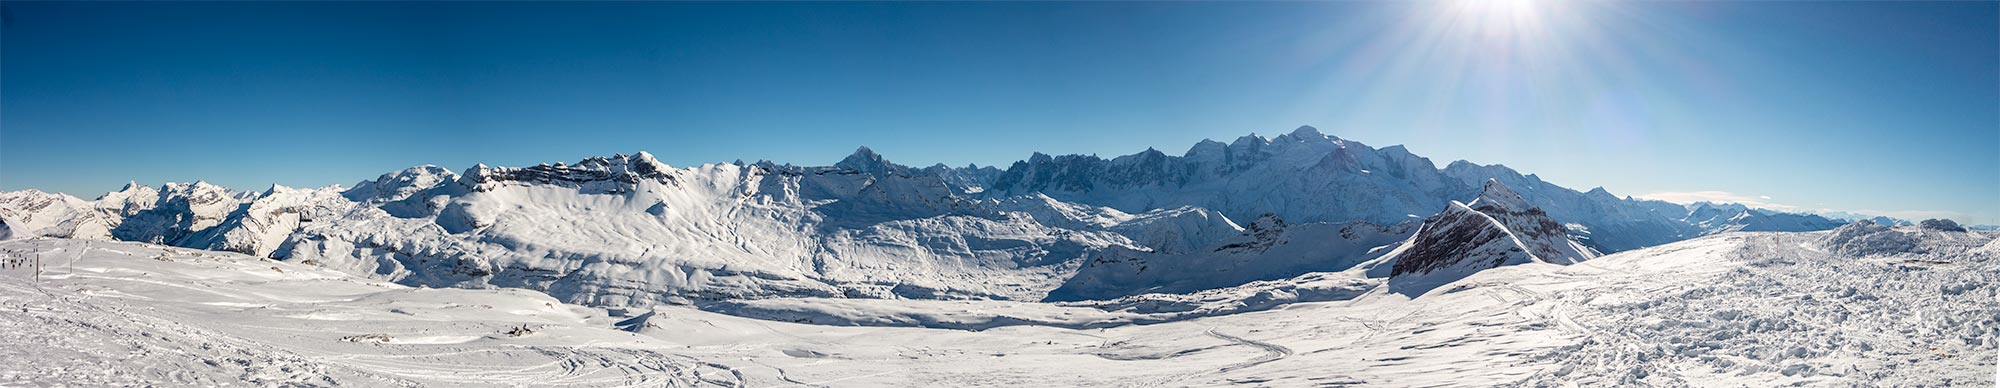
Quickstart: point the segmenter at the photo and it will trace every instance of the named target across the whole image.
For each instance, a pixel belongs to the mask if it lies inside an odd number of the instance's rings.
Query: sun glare
[[[1460,0],[1447,3],[1447,12],[1452,25],[1483,38],[1520,38],[1524,35],[1538,33],[1543,27],[1543,20],[1553,2],[1540,0]]]

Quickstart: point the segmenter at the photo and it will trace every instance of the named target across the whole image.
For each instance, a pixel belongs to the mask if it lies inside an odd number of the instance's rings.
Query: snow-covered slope
[[[1419,298],[1410,298],[1344,273],[1324,273],[1170,297],[1058,305],[1028,302],[837,299],[771,300],[824,307],[813,322],[898,326],[981,327],[985,330],[807,325],[748,319],[676,306],[620,310],[579,306],[526,290],[431,289],[377,281],[309,264],[128,242],[49,239],[0,241],[6,257],[42,257],[49,261],[38,283],[29,267],[0,267],[0,331],[0,386],[171,386],[825,386],[1376,386],[1991,386],[2000,336],[2000,242],[1993,233],[1909,229],[1887,229],[1916,238],[1921,251],[1876,251],[1860,257],[1819,248],[1836,233],[1732,233],[1615,254],[1568,266],[1534,263],[1483,270]],[[1206,309],[1262,305],[1268,300],[1325,301],[1147,324],[1069,327],[1060,323],[1135,316],[1142,309]]]
[[[991,211],[1020,213],[1032,217],[1039,223],[1054,227],[1079,230],[1109,230],[1125,236],[1156,253],[1184,253],[1197,250],[1215,242],[1238,235],[1243,229],[1229,218],[1211,210],[1193,207],[1154,210],[1138,214],[1128,214],[1113,208],[1066,203],[1038,193],[990,200],[982,204]]]
[[[112,228],[116,228],[117,217],[100,217],[94,204],[65,194],[41,192],[35,189],[0,193],[0,222],[6,225],[9,236],[18,237],[51,236],[56,237],[97,239],[108,239]]]
[[[344,199],[338,186],[316,189],[296,189],[275,185],[231,213],[219,224],[196,233],[177,245],[206,249],[246,253],[266,258],[281,250],[288,250],[286,244],[295,233],[317,222],[331,221],[354,210],[356,203]]]
[[[256,197],[256,193],[241,192],[202,182],[196,182],[191,184],[169,183],[157,191],[155,203],[124,218],[112,232],[112,236],[120,240],[191,246],[206,246],[208,242],[196,236],[224,222],[231,214]],[[134,209],[133,201],[144,201],[151,194],[128,185],[126,191],[106,196],[108,197],[129,193],[120,209]]]
[[[1313,272],[1335,272],[1345,270],[1390,251],[1389,246],[1405,239],[1415,230],[1415,223],[1385,227],[1362,221],[1342,223],[1318,223],[1291,225],[1274,215],[1267,214],[1251,222],[1238,237],[1218,241],[1202,249],[1183,253],[1162,253],[1121,250],[1108,251],[1095,256],[1060,288],[1050,294],[1049,300],[1064,301],[1118,298],[1137,294],[1158,293],[1178,294],[1240,285],[1256,281],[1282,279]]]
[[[1089,254],[1108,249],[1173,252],[1236,234],[1234,222],[1201,208],[1178,208],[1134,214],[1049,200],[1045,197],[974,199],[962,197],[973,188],[946,182],[973,180],[978,170],[914,169],[894,164],[864,148],[834,167],[722,164],[673,169],[645,153],[521,168],[477,166],[460,175],[430,165],[408,169],[359,183],[353,188],[294,189],[276,186],[262,193],[236,192],[203,183],[170,184],[157,191],[134,184],[92,203],[61,195],[27,191],[7,194],[2,209],[11,234],[117,239],[232,251],[319,265],[413,285],[475,287],[519,287],[547,291],[568,301],[607,305],[643,305],[789,296],[887,298],[1039,299],[1062,283]]]
[[[1110,246],[1139,248],[1122,234],[1101,230],[1072,230],[1046,226],[1024,213],[1003,211],[990,203],[961,198],[937,176],[891,164],[865,149],[834,167],[719,164],[680,169],[667,166],[645,153],[523,168],[474,167],[455,180],[429,169],[407,171],[360,184],[347,195],[368,204],[340,217],[327,217],[295,234],[275,256],[379,276],[410,284],[520,287],[548,291],[572,302],[612,305],[642,305],[781,296],[1039,299],[1090,253]]]

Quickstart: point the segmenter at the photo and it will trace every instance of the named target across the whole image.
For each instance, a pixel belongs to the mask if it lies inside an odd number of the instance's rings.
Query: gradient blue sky
[[[1496,2],[1417,3],[499,3],[6,3],[0,35],[0,189],[36,188],[93,197],[133,179],[146,184],[200,179],[242,189],[347,184],[411,165],[522,165],[647,150],[678,166],[741,159],[828,165],[864,144],[903,164],[1007,164],[1033,152],[1120,155],[1155,147],[1177,153],[1201,139],[1284,133],[1300,125],[1378,146],[1401,144],[1432,159],[1501,163],[1580,190],[1602,185],[1618,194],[1743,200],[1780,208],[1856,210],[1910,217],[1947,216],[1977,223],[2000,223],[2000,8],[1993,2]]]

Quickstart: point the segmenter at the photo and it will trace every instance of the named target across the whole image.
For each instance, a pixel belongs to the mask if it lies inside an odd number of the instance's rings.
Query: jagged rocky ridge
[[[1426,219],[1423,226],[1393,257],[1389,284],[1392,292],[1419,295],[1431,289],[1488,268],[1533,262],[1571,265],[1602,255],[1577,241],[1541,209],[1528,204],[1515,192],[1496,180],[1488,180],[1478,198],[1470,203],[1451,202],[1444,210]]]
[[[1824,230],[1840,224],[1820,217],[1743,209],[1723,215],[1695,214],[1688,206],[1616,196],[1601,188],[1578,192],[1502,166],[1455,161],[1442,168],[1400,146],[1379,148],[1325,134],[1307,126],[1277,137],[1245,136],[1228,143],[1204,141],[1177,157],[1155,150],[1109,159],[1080,155],[1053,156],[1038,154],[1014,164],[986,188],[996,195],[1041,193],[1060,200],[1105,206],[1127,211],[1188,206],[1211,209],[1237,220],[1251,219],[1262,213],[1274,213],[1294,222],[1366,221],[1386,225],[1415,221],[1454,200],[1476,197],[1485,181],[1493,178],[1519,191],[1526,200],[1567,223],[1589,245],[1601,251],[1616,252],[1727,231],[1744,230]]]
[[[807,297],[1062,300],[1110,298],[1156,292],[1183,293],[1349,267],[1381,258],[1415,232],[1421,217],[1496,184],[1520,190],[1516,200],[1567,224],[1528,224],[1536,235],[1615,251],[1763,224],[1777,229],[1818,227],[1816,223],[1762,222],[1778,214],[1747,209],[1724,219],[1665,202],[1619,198],[1601,189],[1579,193],[1506,168],[1457,162],[1442,169],[1398,146],[1378,149],[1304,128],[1275,138],[1247,136],[1227,145],[1207,140],[1180,157],[1153,151],[1106,160],[1088,156],[1034,156],[1003,171],[988,166],[906,168],[864,148],[833,166],[813,167],[757,162],[671,168],[644,152],[522,168],[476,166],[458,174],[435,166],[415,167],[343,187],[237,192],[202,183],[151,188],[134,184],[93,201],[34,191],[0,193],[0,218],[12,234],[127,240],[232,251],[310,263],[415,285],[532,288],[575,302],[608,305],[635,305],[781,297]],[[1255,220],[1247,232],[1235,220]]]

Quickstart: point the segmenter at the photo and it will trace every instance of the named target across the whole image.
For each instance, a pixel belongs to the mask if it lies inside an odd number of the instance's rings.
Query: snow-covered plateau
[[[1303,127],[1285,135],[1202,142],[1178,157],[1155,150],[1110,159],[1036,154],[1009,167],[904,167],[864,147],[831,167],[768,162],[669,167],[645,152],[526,167],[409,168],[346,187],[237,191],[201,182],[150,187],[134,183],[93,200],[31,190],[0,193],[0,369],[0,386],[1213,386],[1993,386],[2000,327],[2000,232],[1971,230],[1947,220],[1841,220],[1719,203],[1682,205],[1565,188],[1502,166],[1454,162],[1442,168],[1398,145],[1379,149]]]

